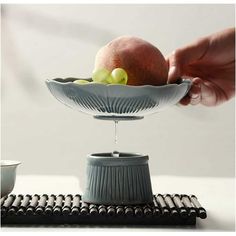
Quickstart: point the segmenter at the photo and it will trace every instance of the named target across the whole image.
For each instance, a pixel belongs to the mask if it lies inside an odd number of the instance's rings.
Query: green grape
[[[121,68],[117,68],[113,70],[111,74],[113,80],[112,83],[115,84],[122,84],[126,85],[128,80],[128,76],[125,70]]]
[[[92,84],[106,84],[108,83],[102,82],[97,82],[93,81],[89,83]]]
[[[111,74],[108,74],[110,75],[106,78],[106,82],[109,84],[112,84],[113,82],[113,78]]]
[[[109,71],[105,69],[98,69],[94,71],[92,75],[92,80],[95,82],[110,83],[106,80],[108,79],[110,82],[110,78],[111,76]]]
[[[86,84],[91,83],[89,81],[80,79],[78,80],[73,81],[73,83],[78,84]]]

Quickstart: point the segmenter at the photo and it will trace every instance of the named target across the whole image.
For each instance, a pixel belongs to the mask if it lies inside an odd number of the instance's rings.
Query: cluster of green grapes
[[[126,85],[128,80],[128,76],[125,70],[121,68],[116,68],[111,72],[106,69],[98,69],[93,72],[92,77],[93,82],[90,82],[86,80],[75,80],[74,83],[79,84],[97,83],[104,84],[121,84]]]

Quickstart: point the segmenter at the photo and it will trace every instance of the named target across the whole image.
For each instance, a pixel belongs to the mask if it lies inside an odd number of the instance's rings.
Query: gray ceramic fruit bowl
[[[121,119],[136,119],[141,118],[146,115],[155,113],[179,102],[188,92],[191,86],[191,80],[181,80],[179,83],[160,86],[153,86],[149,85],[139,86],[104,84],[89,83],[87,84],[77,84],[72,82],[77,79],[73,78],[61,79],[46,80],[47,86],[54,97],[65,105],[69,107],[94,116],[94,117],[102,119],[116,118]]]
[[[1,197],[3,197],[9,194],[13,189],[15,184],[16,174],[16,170],[18,165],[21,164],[19,161],[9,160],[1,160]]]

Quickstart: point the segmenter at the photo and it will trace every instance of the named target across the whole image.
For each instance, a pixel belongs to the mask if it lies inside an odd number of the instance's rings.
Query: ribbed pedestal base
[[[135,154],[128,154],[127,156],[121,154],[120,157],[108,157],[108,154],[95,154],[88,157],[87,174],[87,183],[85,191],[83,198],[83,201],[98,204],[118,204],[122,205],[127,204],[143,204],[152,202],[152,192],[149,169],[148,164],[148,158],[149,157]]]

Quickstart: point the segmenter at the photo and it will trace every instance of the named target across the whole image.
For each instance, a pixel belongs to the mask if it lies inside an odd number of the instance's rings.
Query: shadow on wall
[[[115,37],[115,34],[102,28],[100,28],[90,24],[82,22],[75,22],[61,18],[56,18],[45,14],[41,12],[30,11],[22,8],[15,8],[11,6],[2,5],[1,10],[2,29],[3,29],[2,35],[4,35],[3,40],[7,37],[7,39],[5,43],[6,47],[4,48],[7,65],[10,69],[15,75],[18,80],[19,85],[28,93],[32,93],[33,90],[35,94],[29,94],[35,96],[39,86],[38,85],[36,76],[29,63],[24,60],[18,51],[15,42],[18,40],[12,36],[10,26],[7,21],[16,21],[23,24],[27,28],[33,29],[43,34],[50,34],[59,37],[69,38],[74,39],[77,41],[86,42],[97,45],[100,47]],[[1,95],[4,97],[4,94]],[[4,84],[4,78],[3,81]]]
[[[43,33],[52,34],[57,36],[74,38],[77,40],[83,41],[90,42],[99,46],[103,45],[105,43],[115,37],[115,34],[107,30],[87,23],[81,22],[73,22],[65,19],[55,18],[51,16],[42,13],[36,12],[32,12],[25,10],[20,10],[14,11],[14,17],[11,17],[12,20],[16,20],[19,22],[21,22],[27,26],[38,30]],[[2,18],[8,18],[8,7],[3,5],[2,8]]]

